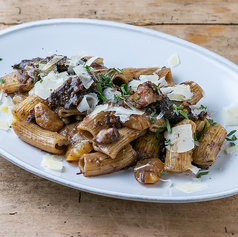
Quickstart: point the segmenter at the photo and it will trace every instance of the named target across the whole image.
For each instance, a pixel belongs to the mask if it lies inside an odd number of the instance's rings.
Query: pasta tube
[[[131,165],[135,162],[136,154],[131,145],[129,144],[123,148],[117,155],[114,160],[112,159],[108,156],[107,155],[100,152],[96,152],[82,155],[79,160],[78,164],[81,171],[85,177],[95,176],[114,172],[122,169]]]
[[[101,145],[95,142],[93,144],[94,150],[102,152],[109,156],[113,159],[115,159],[120,150],[126,146],[128,144],[139,137],[145,134],[146,132],[146,130],[135,130],[124,127],[125,128],[118,129],[119,134],[119,140],[108,144]]]
[[[149,129],[150,131],[156,133],[159,129],[161,133],[163,131],[166,129],[166,122],[164,118],[159,119],[155,120],[152,124],[151,122]]]
[[[157,137],[152,133],[148,132],[143,136],[139,137],[135,142],[135,144],[134,148],[137,153],[137,160],[146,159],[154,157],[157,157],[158,159],[160,152],[161,152],[164,145],[164,137],[163,133],[159,133]]]
[[[151,158],[143,160],[142,160],[138,162],[137,163],[134,167],[134,175],[137,181],[142,184],[153,184],[159,181],[160,179],[160,174],[163,172],[164,168],[163,162],[158,158]]]
[[[210,165],[214,163],[217,155],[227,135],[227,131],[220,125],[219,124],[215,124],[215,126],[211,125],[207,128],[200,138],[199,140],[201,141],[198,146],[194,149],[193,156],[193,162],[198,165],[205,166]]]
[[[93,147],[89,140],[79,140],[78,142],[71,144],[68,147],[65,156],[65,160],[69,162],[75,162],[79,161],[79,157],[84,154],[87,154],[93,150]]]
[[[83,121],[79,124],[78,129],[82,135],[83,134],[87,139],[91,140],[93,139],[93,137],[97,135],[99,131],[105,128],[109,128],[109,126],[106,122],[106,118],[107,112],[100,112],[94,115],[89,114],[87,117],[85,117]]]
[[[40,102],[44,102],[44,100],[39,97],[38,96],[33,94],[28,97],[23,101],[15,106],[12,110],[12,113],[15,119],[25,121],[23,120],[27,120],[29,116],[33,114],[35,105],[39,103]]]
[[[201,100],[199,99],[203,98],[203,89],[196,83],[192,81],[188,81],[180,84],[190,85],[188,86],[190,86],[190,90],[193,94],[192,98],[187,101],[189,103],[192,105],[198,104],[197,103]]]
[[[12,101],[15,105],[18,104],[22,102],[28,97],[27,93],[23,93],[25,94],[15,94],[12,100]]]
[[[28,122],[24,121],[18,121],[11,124],[11,125],[18,137],[25,142],[42,150],[46,151],[50,153],[59,154],[63,154],[65,151],[65,149],[68,144],[68,140],[66,137],[59,134],[55,132],[48,131],[44,129],[33,123]]]
[[[164,165],[164,169],[168,171],[168,172],[177,173],[186,172],[190,172],[192,168],[191,164],[192,162],[192,158],[193,150],[191,150],[184,152],[180,153],[176,152],[171,152],[170,150],[166,149],[166,156]],[[192,128],[192,135],[193,133],[193,136],[196,131],[196,125],[193,121],[186,119],[183,120],[175,125],[176,126],[178,126],[184,124],[191,124]]]

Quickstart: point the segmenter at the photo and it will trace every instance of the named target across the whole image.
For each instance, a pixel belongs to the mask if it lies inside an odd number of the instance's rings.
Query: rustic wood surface
[[[177,236],[181,237],[192,236],[238,236],[238,195],[223,199],[205,202],[182,204],[161,204],[137,202],[109,198],[78,191],[41,178],[21,169],[0,156],[0,236],[45,236],[49,237],[60,236],[79,236],[83,237],[114,236]],[[113,21],[142,26],[170,34],[202,46],[238,64],[237,50],[238,28],[238,0],[144,0],[106,0],[102,1],[94,0],[53,0],[49,1],[43,0],[0,0],[0,30],[21,23],[43,19],[62,18],[87,18]]]

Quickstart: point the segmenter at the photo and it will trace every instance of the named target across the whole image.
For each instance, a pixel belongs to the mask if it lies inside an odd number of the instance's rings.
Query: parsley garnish
[[[234,130],[230,132],[227,136],[228,137],[234,134],[237,130]]]
[[[0,58],[0,62],[1,61],[4,59]]]
[[[44,81],[41,79],[40,82],[41,83]]]
[[[236,135],[234,135],[230,138],[226,137],[226,140],[229,141],[236,141],[237,139]]]
[[[196,178],[201,178],[201,176],[206,175],[210,172],[208,171],[206,172],[202,172],[198,174]]]
[[[37,73],[35,73],[34,78],[33,84],[34,86],[37,81],[37,75],[38,77]]]
[[[150,88],[148,88],[148,91],[151,92]]]
[[[167,129],[169,133],[172,133],[172,130],[168,119],[166,118],[165,117],[166,125]]]
[[[162,173],[158,173],[159,176],[162,176],[167,174],[167,169]]]
[[[179,115],[179,114],[178,110],[181,109],[185,108],[182,106],[177,107],[174,103],[172,106],[173,106],[177,115]]]
[[[0,79],[0,81],[3,85],[4,84],[6,80],[2,79]]]
[[[206,107],[202,105],[198,108],[201,109],[205,109],[206,111],[207,107],[206,105]]]
[[[199,140],[198,140],[196,135],[196,131],[194,134],[194,140],[198,142],[203,142]]]
[[[114,95],[114,99],[115,103],[117,103],[122,100],[124,100],[126,99],[115,94]]]
[[[151,85],[155,87],[158,89],[160,89],[160,87],[154,84]]]
[[[156,122],[157,118],[153,117],[156,113],[156,111],[153,112],[149,115],[151,116],[150,119],[152,122],[153,124],[155,120]]]
[[[130,90],[128,90],[128,88],[126,84],[122,84],[121,87],[121,91],[122,89],[123,96],[127,97],[130,96]]]
[[[234,142],[230,142],[230,145],[231,147],[236,145],[235,144]]]
[[[108,101],[108,99],[103,95],[103,91],[101,86],[100,83],[96,83],[97,88],[98,90],[98,94],[99,92],[98,98],[102,99],[104,101]]]
[[[187,113],[186,113],[183,111],[179,111],[180,114],[187,119],[188,119]]]
[[[159,139],[159,134],[161,130],[159,128],[156,132],[155,136],[158,141]]]
[[[171,144],[171,140],[170,139],[166,141],[165,140],[166,145],[174,146],[173,145],[175,144]]]
[[[207,125],[207,122],[205,122],[204,126],[200,133],[199,134],[199,139],[203,134]]]
[[[136,100],[140,99],[140,96],[138,96],[137,95]]]
[[[213,126],[217,126],[217,123],[213,120],[212,119],[208,122]]]

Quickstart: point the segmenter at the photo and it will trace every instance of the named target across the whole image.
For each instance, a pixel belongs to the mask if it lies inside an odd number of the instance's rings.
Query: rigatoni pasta
[[[204,167],[214,163],[220,148],[228,134],[221,125],[215,123],[204,106],[199,107],[194,106],[203,98],[203,90],[198,84],[192,81],[188,81],[178,84],[173,80],[171,69],[165,67],[111,68],[106,67],[100,57],[76,55],[71,58],[58,55],[53,55],[45,58],[35,58],[31,60],[25,60],[13,66],[16,71],[1,78],[0,91],[12,95],[15,106],[11,112],[17,121],[12,123],[12,127],[17,136],[25,142],[46,152],[63,155],[67,162],[77,162],[80,170],[85,177],[89,177],[111,173],[129,167],[133,167],[135,179],[142,184],[152,184],[158,182],[161,176],[170,173],[191,172],[193,166]]]

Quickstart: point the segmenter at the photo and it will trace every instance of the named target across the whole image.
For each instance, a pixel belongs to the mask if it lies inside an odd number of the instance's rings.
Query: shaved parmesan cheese
[[[9,126],[7,122],[2,120],[0,120],[0,129],[6,131],[9,129]]]
[[[179,190],[184,192],[189,193],[193,192],[198,191],[207,187],[209,186],[205,183],[203,183],[196,181],[198,182],[191,182],[181,183],[173,184],[174,187]]]
[[[227,107],[223,108],[225,122],[226,126],[233,126],[238,124],[238,103],[232,103]]]
[[[119,116],[121,121],[124,122],[128,120],[130,116],[130,115],[135,114],[141,115],[145,112],[139,110],[133,109],[128,109],[123,107],[119,107],[113,106],[111,107],[107,107],[109,108],[104,111],[115,111],[115,116]]]
[[[140,84],[141,84],[141,81],[139,80],[133,80],[128,83],[128,87],[134,91],[135,92]]]
[[[169,179],[165,180],[160,178],[160,182],[161,181],[166,183],[165,187],[169,188],[170,187],[171,187],[173,183],[171,179]]]
[[[106,88],[103,92],[103,95],[109,100],[113,101],[114,99],[114,95],[121,96],[122,96],[121,92],[118,91],[113,88],[109,87],[110,88]]]
[[[100,105],[95,108],[91,113],[90,116],[94,116],[98,113],[102,111],[106,111],[108,109],[109,105],[107,104],[102,104],[104,105]]]
[[[190,171],[191,169],[192,173],[197,174],[200,170],[201,169],[193,165],[191,165]]]
[[[2,91],[4,90],[0,89],[0,104],[3,97],[4,92]]]
[[[154,73],[155,74],[149,75],[140,75],[139,79],[141,82],[142,83],[149,81],[150,81],[156,84],[157,86],[159,82],[159,77],[158,75]]]
[[[62,59],[63,59],[63,56],[55,56],[46,64],[41,64],[44,65],[42,68],[39,69],[42,71],[48,71],[51,67]]]
[[[176,53],[172,55],[166,62],[168,63],[169,67],[173,67],[172,68],[177,66],[181,63],[180,62],[178,54],[177,55]]]
[[[99,101],[97,97],[97,94],[95,93],[90,93],[86,95],[85,94],[82,100],[78,106],[77,105],[77,109],[81,112],[87,111],[90,112],[95,108]]]
[[[98,58],[100,57],[97,56],[95,56],[93,57],[88,60],[87,61],[85,64],[85,66],[89,66]]]
[[[80,53],[82,54],[78,54],[71,57],[71,59],[69,59],[69,67],[72,68],[77,66],[82,63],[84,62],[82,60],[80,60],[88,54],[85,52]]]
[[[229,147],[225,149],[227,153],[228,154],[232,154],[237,151],[238,151],[238,145],[234,145],[236,146]]]
[[[68,78],[66,75],[66,73],[54,73],[53,71],[48,74],[48,75],[44,77],[44,80],[40,81],[37,82],[33,88],[29,93],[29,95],[34,94],[35,94],[42,98],[42,99],[46,99],[50,96],[52,92],[61,86]]]
[[[186,101],[192,98],[193,96],[193,94],[190,89],[190,86],[188,85],[180,84],[182,85],[177,85],[170,87],[163,87],[161,88],[161,92],[165,95],[167,95],[170,100],[181,101]]]
[[[78,66],[73,68],[74,71],[78,77],[79,77],[83,84],[86,89],[87,89],[91,86],[94,81],[93,80],[89,74],[87,70],[84,66],[85,65],[78,65]]]
[[[194,147],[194,142],[191,124],[183,124],[185,125],[181,125],[173,127],[172,128],[172,133],[169,133],[167,130],[164,134],[165,139],[170,142],[171,145],[167,145],[166,147],[169,151],[174,152],[182,153],[188,151],[192,150]]]
[[[62,158],[63,157],[54,155],[46,154],[43,156],[42,163],[43,167],[47,168],[54,171],[61,172],[63,168]]]

